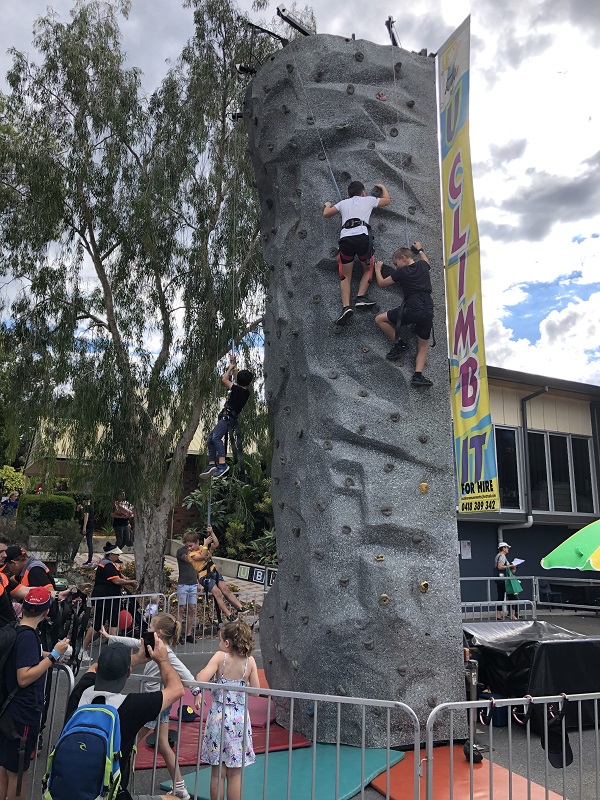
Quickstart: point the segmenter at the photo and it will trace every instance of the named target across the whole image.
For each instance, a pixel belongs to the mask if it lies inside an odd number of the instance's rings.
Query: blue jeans
[[[219,419],[216,425],[210,433],[207,440],[207,444],[209,453],[209,458],[210,462],[217,463],[217,458],[225,458],[226,450],[223,440],[227,435],[229,428],[228,422],[223,419]]]

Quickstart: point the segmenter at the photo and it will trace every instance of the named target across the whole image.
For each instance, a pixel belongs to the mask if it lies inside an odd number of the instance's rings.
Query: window
[[[545,434],[528,431],[529,458],[530,474],[530,482],[532,505],[533,509],[538,510],[550,510],[549,502],[547,466],[545,442]]]
[[[568,451],[568,441],[566,436],[549,434],[550,452],[550,459],[552,478],[552,489],[554,505],[554,510],[558,512],[572,512],[570,475]]]
[[[496,427],[495,432],[496,453],[497,457],[498,479],[500,498],[501,508],[520,509],[520,499],[518,475],[517,438],[517,433],[516,429]]]
[[[591,465],[590,443],[588,439],[576,437],[572,437],[571,442],[572,446],[574,483],[577,513],[593,513],[594,509],[593,486],[592,482]]]

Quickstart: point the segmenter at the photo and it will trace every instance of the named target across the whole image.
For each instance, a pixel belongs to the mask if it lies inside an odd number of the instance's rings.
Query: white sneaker
[[[91,662],[92,658],[90,652],[87,650],[83,650],[82,653],[81,661],[84,662]]]
[[[182,789],[174,788],[168,794],[172,794],[181,800],[190,800],[190,795],[185,785]]]

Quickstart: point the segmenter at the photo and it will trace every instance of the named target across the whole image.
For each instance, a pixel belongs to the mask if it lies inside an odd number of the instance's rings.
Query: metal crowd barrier
[[[589,578],[557,578],[549,576],[542,578],[538,576],[534,580],[534,598],[536,605],[549,609],[594,611],[596,614],[600,613],[600,581]],[[583,590],[584,598],[586,593],[592,599],[594,603],[578,602],[573,602],[567,599],[563,599],[560,587],[578,589]],[[540,583],[548,584],[548,588],[540,588]]]
[[[434,786],[441,781],[446,785],[448,800],[462,800],[467,797],[465,783],[468,777],[469,797],[486,797],[490,800],[523,797],[589,800],[600,798],[600,745],[598,707],[600,693],[501,699],[441,704],[431,712],[426,724],[426,800],[435,800]],[[451,732],[456,716],[477,713],[476,740],[465,743],[450,736],[449,746],[453,754],[447,766],[441,757],[441,751],[435,747],[435,729],[443,715],[449,715],[449,725]],[[507,714],[505,725],[499,727],[495,715],[505,709]],[[549,741],[549,724],[554,728]],[[548,746],[551,752],[552,764],[548,757]],[[542,739],[549,745],[542,746]]]
[[[251,695],[266,697],[267,703],[266,716],[269,721],[273,703],[284,703],[289,724],[287,755],[287,779],[285,787],[279,787],[278,800],[290,800],[292,788],[292,740],[295,716],[305,710],[310,703],[312,723],[309,730],[302,733],[310,740],[311,756],[310,793],[302,800],[318,800],[323,796],[317,783],[317,754],[316,747],[320,716],[326,714],[335,718],[336,735],[333,744],[336,748],[335,775],[335,799],[340,798],[340,753],[342,717],[352,713],[352,720],[359,719],[361,744],[356,750],[356,759],[360,758],[361,798],[365,798],[365,759],[367,735],[367,709],[378,709],[378,715],[386,714],[386,732],[385,743],[381,745],[386,751],[386,800],[390,798],[390,778],[392,743],[394,722],[403,718],[403,728],[413,729],[409,745],[418,752],[421,738],[419,721],[414,711],[408,706],[400,702],[305,693],[293,693],[263,688],[235,687],[235,692],[243,692],[247,698]],[[150,780],[144,778],[143,771],[136,771],[135,793],[160,794],[160,782],[165,780],[167,771],[157,767],[158,748],[156,747]],[[261,797],[273,796],[273,786],[269,784],[269,748],[270,726],[266,725],[266,747],[262,779],[263,787]],[[201,765],[202,728],[200,729],[194,767],[180,767],[185,777],[186,771],[195,771],[193,795],[198,792],[198,771],[202,768],[208,768],[206,764]],[[420,760],[414,759],[412,798],[419,800]],[[177,740],[175,746],[175,757],[178,764],[182,725],[197,724],[201,722],[182,723],[181,703],[177,724]],[[204,690],[219,691],[214,683],[184,682],[188,688],[199,687]],[[156,682],[156,678],[133,675],[129,679],[139,683],[140,692],[147,681]],[[241,769],[241,797],[244,798],[244,782],[246,771],[252,767],[243,763]],[[244,731],[248,720],[248,702],[244,703]],[[204,693],[198,711],[201,721],[204,714]],[[223,749],[224,730],[221,726],[220,755]],[[246,751],[246,736],[244,732],[243,753]],[[217,800],[226,800],[220,791]]]
[[[463,622],[484,622],[497,621],[499,615],[508,620],[515,616],[522,620],[537,620],[537,611],[535,603],[529,600],[519,600],[517,601],[485,601],[465,602],[461,603],[461,610]]]
[[[42,779],[45,773],[48,756],[57,740],[63,726],[67,700],[74,687],[74,676],[70,667],[56,662],[48,674],[52,680],[52,685],[47,709],[46,724],[41,733],[41,738],[33,760],[27,773],[27,797],[31,800],[37,800],[40,796],[40,790]]]
[[[92,609],[89,625],[93,626],[95,617],[101,613],[108,633],[110,628],[109,621],[113,611],[119,618],[116,634],[139,639],[148,627],[154,608],[158,611],[167,611],[167,604],[165,595],[160,593],[153,593],[131,594],[127,593],[116,597],[88,597],[88,603]],[[107,641],[100,635],[96,639],[94,634],[90,648],[90,652],[94,661]]]
[[[476,591],[475,601],[480,600],[485,600],[489,602],[501,602],[497,600],[497,582],[502,581],[512,580],[512,578],[480,576],[460,577],[461,597],[461,601],[465,593],[473,596],[474,591],[468,591],[472,584],[479,584]],[[523,588],[521,595],[523,599],[531,600],[535,600],[535,587],[538,579],[537,576],[524,576],[516,574],[514,577],[519,580]],[[465,602],[472,602],[474,601],[465,598]]]

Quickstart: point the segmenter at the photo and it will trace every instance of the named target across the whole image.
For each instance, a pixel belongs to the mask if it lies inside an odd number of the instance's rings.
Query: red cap
[[[33,587],[28,592],[23,601],[23,606],[25,610],[33,613],[38,612],[40,613],[48,609],[52,603],[52,596],[50,591],[44,587]]]

